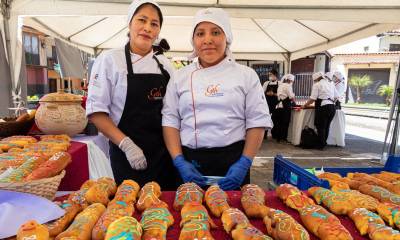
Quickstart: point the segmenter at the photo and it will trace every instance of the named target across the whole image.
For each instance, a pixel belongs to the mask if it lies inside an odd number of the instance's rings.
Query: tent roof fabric
[[[333,1],[327,0],[284,0],[280,1],[262,0],[243,1],[239,0],[159,0],[165,19],[160,36],[167,39],[170,44],[172,53],[176,55],[189,53],[192,49],[189,40],[192,17],[197,10],[206,7],[222,7],[227,10],[230,15],[234,38],[232,49],[237,58],[241,58],[265,60],[291,60],[299,58],[362,38],[398,28],[400,28],[400,0],[354,0],[350,1],[342,0]],[[84,50],[88,51],[108,49],[122,46],[127,40],[126,14],[130,1],[126,0],[71,0],[67,1],[53,0],[15,0],[13,9],[14,13],[25,17],[24,24],[72,43]]]

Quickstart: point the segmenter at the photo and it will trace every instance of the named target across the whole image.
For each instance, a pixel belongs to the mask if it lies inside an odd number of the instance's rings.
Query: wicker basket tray
[[[36,195],[52,200],[54,199],[59,186],[62,179],[65,175],[65,170],[64,170],[58,175],[50,178],[46,178],[27,182],[4,183],[0,183],[0,189],[28,193]]]
[[[5,122],[0,122],[0,137],[3,138],[15,135],[26,135],[29,131],[33,125],[35,120],[34,118],[28,120],[15,122],[16,118],[7,118],[3,120],[7,121]]]

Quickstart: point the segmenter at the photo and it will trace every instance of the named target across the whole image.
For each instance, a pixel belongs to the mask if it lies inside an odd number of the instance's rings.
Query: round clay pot
[[[83,131],[87,124],[87,119],[85,113],[85,111],[81,105],[82,100],[82,96],[62,92],[62,91],[55,93],[51,93],[44,96],[39,100],[40,105],[36,112],[35,121],[37,126],[43,133],[48,134],[66,134],[70,136],[73,136]]]

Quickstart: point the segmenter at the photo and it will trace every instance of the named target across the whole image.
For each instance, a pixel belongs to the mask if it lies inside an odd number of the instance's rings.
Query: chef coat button
[[[229,132],[229,130],[224,130],[223,132],[226,136]]]
[[[197,128],[195,131],[196,134],[199,134],[200,132]]]

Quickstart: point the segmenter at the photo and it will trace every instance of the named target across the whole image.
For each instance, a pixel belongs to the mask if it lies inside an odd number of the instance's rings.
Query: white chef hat
[[[340,81],[344,81],[344,77],[340,71],[335,71],[333,74],[334,77]]]
[[[295,76],[292,74],[285,74],[282,78],[281,80],[284,81],[285,80],[289,80],[293,82],[294,80],[295,82]]]
[[[220,27],[223,31],[226,37],[227,45],[226,49],[226,53],[227,55],[231,55],[229,48],[232,43],[233,39],[233,35],[232,33],[230,21],[228,13],[221,8],[208,8],[200,10],[199,10],[194,17],[193,25],[191,30],[190,41],[194,48],[193,39],[194,32],[198,24],[202,22],[210,22]],[[193,52],[190,56],[190,58],[193,58],[197,56],[195,52]]]
[[[318,78],[323,77],[323,73],[321,72],[315,72],[312,76],[313,81],[317,80]]]
[[[326,72],[323,77],[329,81],[332,81],[333,79],[333,73],[331,72]]]
[[[133,0],[128,9],[128,13],[127,24],[129,25],[133,17],[133,16],[139,7],[144,4],[148,3],[153,5],[158,8],[160,14],[160,27],[162,24],[163,18],[160,7],[155,1],[151,0]]]

